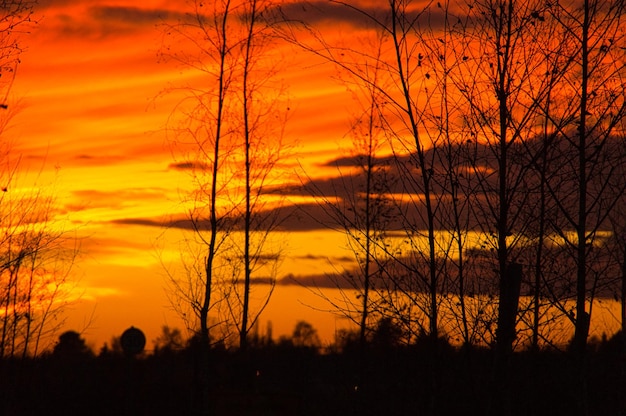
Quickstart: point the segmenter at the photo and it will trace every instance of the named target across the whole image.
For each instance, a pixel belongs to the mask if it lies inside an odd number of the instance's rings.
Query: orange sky
[[[168,118],[181,95],[164,93],[170,86],[198,82],[185,68],[158,59],[164,33],[159,24],[180,14],[180,2],[121,0],[40,0],[36,12],[39,22],[23,40],[24,51],[12,91],[11,105],[19,109],[6,136],[21,156],[21,186],[40,185],[52,190],[57,200],[60,220],[81,239],[81,253],[74,267],[80,298],[68,308],[66,329],[80,330],[95,349],[133,324],[146,332],[149,347],[163,325],[182,327],[180,319],[170,310],[166,292],[166,273],[161,263],[177,268],[180,231],[157,226],[185,210],[180,198],[192,186],[188,173],[173,168],[174,159],[165,132]],[[287,88],[290,112],[285,140],[296,147],[284,178],[298,183],[297,173],[301,164],[311,178],[322,178],[336,171],[325,166],[350,147],[347,135],[356,104],[346,86],[337,81],[336,68],[322,64],[294,48],[285,45],[279,52],[285,66],[279,76]],[[342,234],[320,229],[319,225],[294,221],[291,230],[279,236],[285,256],[277,279],[294,276],[303,280],[355,266]],[[336,328],[346,327],[346,322],[320,310],[328,306],[306,289],[295,285],[279,284],[261,320],[263,329],[272,320],[274,336],[290,333],[298,320],[304,319],[314,324],[326,341],[330,341]],[[328,9],[316,18],[326,24],[326,36],[344,40],[357,39],[359,27],[349,25],[354,16],[338,9]],[[382,4],[376,0],[361,0],[370,7]],[[305,10],[296,3],[295,11]],[[331,298],[339,294],[329,290]]]
[[[9,136],[22,156],[21,169],[24,183],[34,182],[53,189],[67,229],[76,231],[81,239],[81,253],[73,270],[82,297],[67,310],[67,328],[82,331],[90,344],[96,348],[131,325],[145,330],[150,346],[161,325],[183,326],[171,310],[165,294],[165,275],[161,261],[175,261],[177,247],[171,234],[160,227],[124,224],[139,219],[161,220],[181,210],[180,195],[191,184],[187,174],[167,167],[174,161],[163,129],[178,97],[160,94],[172,83],[181,83],[186,76],[184,68],[158,61],[162,32],[158,25],[164,17],[176,15],[175,1],[94,1],[42,0],[36,11],[39,22],[22,42],[26,46],[11,95],[21,108],[13,121]],[[332,68],[306,63],[289,48],[290,66],[282,76],[288,87],[291,112],[286,140],[297,145],[298,161],[309,169],[308,174],[314,176],[327,172],[320,165],[338,155],[338,142],[348,130],[351,103],[346,88],[331,78]],[[288,234],[284,263],[278,275],[319,275],[332,270],[328,258],[348,256],[342,236],[328,232],[305,231]],[[310,320],[326,339],[330,339],[336,325],[345,326],[334,317],[314,310],[302,303],[324,307],[323,303],[298,286],[278,286],[262,322],[272,320],[274,336],[290,332],[298,319]],[[295,179],[297,163],[294,159],[291,178]]]

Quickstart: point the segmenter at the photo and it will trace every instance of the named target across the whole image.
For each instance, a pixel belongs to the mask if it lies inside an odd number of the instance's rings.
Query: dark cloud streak
[[[173,170],[185,171],[192,170],[199,170],[204,171],[209,169],[209,165],[203,162],[197,161],[187,161],[181,162],[172,163],[168,165],[168,169]]]
[[[101,41],[113,37],[124,37],[148,30],[155,30],[158,25],[165,22],[183,18],[183,14],[173,10],[163,9],[145,9],[137,7],[110,6],[104,5],[94,5],[82,10],[74,10],[79,6],[72,2],[48,1],[43,8],[48,8],[51,18],[56,18],[57,33],[63,37],[78,38]]]
[[[95,6],[90,9],[90,13],[96,20],[115,23],[123,23],[131,25],[147,25],[159,23],[176,16],[172,11],[164,9],[143,9],[135,7],[107,6]]]
[[[305,1],[301,2],[295,2],[280,6],[281,11],[288,20],[297,21],[312,25],[323,23],[343,22],[358,27],[364,27],[371,26],[371,20],[365,14],[374,16],[384,11],[384,8],[365,8],[362,13],[352,8],[333,3],[318,1],[309,2]]]
[[[302,22],[308,25],[332,25],[338,23],[344,23],[356,28],[370,28],[376,26],[378,23],[389,26],[390,14],[389,7],[386,2],[371,2],[367,5],[359,5],[347,0],[344,5],[337,2],[311,1],[299,1],[280,6],[280,10],[286,19],[292,21]],[[407,11],[405,17],[407,21],[417,21],[423,18],[430,28],[441,27],[446,18],[444,12],[441,8],[430,6],[431,2],[427,1],[420,5],[415,4],[413,10]]]

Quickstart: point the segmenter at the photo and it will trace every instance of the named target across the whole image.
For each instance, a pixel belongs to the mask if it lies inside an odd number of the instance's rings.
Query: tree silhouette
[[[277,218],[266,198],[266,188],[275,179],[273,171],[281,155],[282,112],[275,103],[281,91],[270,81],[276,70],[269,62],[270,40],[267,27],[271,24],[268,2],[259,0],[220,0],[206,7],[203,1],[193,1],[188,16],[165,27],[165,33],[174,46],[163,47],[163,56],[203,75],[202,84],[181,87],[185,97],[173,111],[169,127],[173,147],[184,159],[180,166],[190,166],[194,188],[189,198],[190,207],[188,214],[194,235],[185,240],[181,255],[187,262],[187,275],[182,278],[172,275],[170,280],[174,305],[197,334],[200,372],[198,388],[199,412],[208,413],[208,354],[211,340],[235,343],[230,339],[235,330],[240,349],[247,349],[247,335],[269,300],[273,288],[279,252],[267,252],[269,231],[276,227]],[[212,331],[209,313],[213,313],[222,334]],[[252,275],[262,271],[267,274],[261,280],[265,286],[256,285]],[[261,287],[268,289],[262,294]]]
[[[72,331],[67,331],[62,334],[59,337],[58,343],[54,347],[52,356],[63,359],[71,359],[92,358],[94,355],[92,350],[87,346],[85,341],[78,332]]]
[[[31,186],[31,192],[16,191],[24,186],[19,179],[20,156],[6,138],[6,129],[19,108],[8,105],[11,90],[23,48],[23,38],[36,23],[33,18],[36,1],[22,0],[2,1],[0,16],[0,137],[0,239],[0,357],[35,356],[44,349],[62,323],[61,315],[70,291],[69,273],[77,252],[76,243],[68,233],[53,225],[55,213],[54,198],[36,183]]]
[[[17,68],[20,61],[20,55],[23,50],[21,35],[28,33],[29,29],[36,23],[33,18],[34,8],[37,3],[37,0],[4,0],[2,3],[2,11],[0,15],[0,111],[9,109],[9,96],[11,88],[17,72]]]
[[[317,350],[321,347],[320,339],[316,329],[309,323],[305,321],[298,321],[295,326],[292,334],[291,341],[292,345],[296,347],[303,348],[307,348]]]
[[[175,352],[175,351],[183,349],[185,345],[185,341],[183,338],[181,331],[177,328],[171,328],[165,324],[161,329],[161,334],[153,341],[154,347],[153,347],[155,355],[159,354]]]
[[[279,220],[275,214],[282,201],[276,194],[269,195],[271,186],[277,179],[276,169],[285,149],[282,143],[283,114],[280,98],[283,90],[271,81],[276,71],[270,53],[273,39],[270,35],[271,15],[267,1],[244,0],[239,2],[223,1],[214,4],[208,17],[203,2],[194,2],[193,20],[186,19],[166,27],[167,34],[180,50],[170,47],[162,49],[165,58],[174,60],[191,69],[197,69],[214,84],[209,88],[180,87],[186,98],[174,109],[170,122],[171,142],[177,156],[185,159],[179,164],[190,168],[194,188],[189,197],[190,208],[188,214],[195,235],[185,242],[181,255],[187,265],[187,276],[182,279],[172,275],[173,304],[188,321],[190,328],[200,331],[206,339],[209,334],[209,310],[215,315],[222,333],[213,337],[228,339],[236,329],[239,346],[245,350],[247,335],[271,296],[280,252],[269,244],[270,231],[275,230]],[[256,283],[255,276],[264,284],[265,294]]]

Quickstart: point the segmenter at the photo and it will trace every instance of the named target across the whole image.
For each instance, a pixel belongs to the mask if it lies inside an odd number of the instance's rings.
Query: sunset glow
[[[624,414],[626,379],[626,0],[7,0],[0,7],[0,387],[0,415],[78,414],[311,415],[567,415]]]
[[[161,264],[178,260],[178,234],[158,225],[186,211],[182,201],[192,184],[188,173],[169,168],[174,161],[166,130],[168,119],[180,95],[166,92],[170,87],[196,81],[185,68],[160,60],[164,21],[181,13],[176,3],[155,1],[129,2],[73,2],[41,1],[36,11],[38,22],[22,40],[26,50],[11,94],[19,110],[13,121],[10,136],[22,158],[19,168],[28,176],[20,182],[34,181],[51,189],[62,212],[59,218],[66,221],[64,228],[78,234],[81,253],[74,266],[74,275],[78,282],[73,297],[81,297],[68,307],[66,328],[83,331],[89,343],[98,348],[130,325],[143,328],[150,343],[164,325],[182,328],[183,324],[171,309],[165,292],[167,275]],[[297,57],[282,77],[288,85],[290,113],[285,139],[297,145],[286,178],[295,183],[300,164],[313,176],[317,176],[316,166],[334,158],[339,142],[348,129],[349,121],[345,114],[352,104],[345,87],[331,79],[332,67],[317,64],[310,66]],[[285,256],[279,275],[321,275],[332,269],[327,258],[345,242],[340,234],[287,234]],[[272,320],[275,336],[290,333],[297,319],[311,320],[329,342],[332,338],[336,319],[302,305],[320,303],[297,286],[278,288],[261,326]],[[142,221],[153,222],[154,226],[131,225]],[[282,53],[293,55],[293,48],[289,47]],[[319,168],[321,175],[329,169]]]
[[[41,0],[35,10],[36,22],[19,39],[24,49],[8,103],[15,115],[4,135],[12,145],[9,162],[19,170],[11,191],[15,196],[39,190],[55,200],[53,227],[75,237],[79,245],[70,280],[75,283],[68,301],[63,328],[80,331],[95,350],[132,325],[145,331],[149,347],[164,325],[184,329],[184,323],[171,306],[170,276],[185,272],[181,260],[192,229],[189,213],[203,203],[192,196],[211,173],[209,163],[197,155],[197,142],[190,140],[183,122],[198,103],[188,99],[192,88],[214,89],[203,70],[216,64],[195,60],[198,53],[171,36],[172,24],[188,18],[189,6],[170,1],[95,0],[91,1]],[[264,98],[275,103],[270,112],[278,121],[278,131],[264,131],[265,136],[280,137],[282,156],[265,182],[266,206],[286,217],[258,257],[277,258],[274,293],[258,324],[261,332],[271,325],[274,337],[290,334],[297,321],[308,320],[318,329],[325,344],[332,342],[337,331],[354,324],[332,312],[330,298],[357,303],[357,293],[334,288],[331,276],[348,275],[363,266],[346,234],[357,226],[346,226],[347,232],[318,204],[324,198],[339,205],[365,196],[363,167],[355,164],[354,144],[364,146],[372,136],[377,167],[386,173],[387,189],[370,193],[407,209],[407,219],[424,218],[420,209],[434,198],[415,184],[435,171],[442,179],[433,189],[480,176],[488,186],[496,182],[497,170],[484,161],[466,165],[451,158],[448,166],[428,153],[436,145],[451,143],[477,159],[494,143],[498,97],[488,91],[477,97],[471,110],[462,101],[468,85],[492,85],[489,72],[480,63],[486,53],[480,38],[448,47],[438,55],[430,50],[430,66],[457,60],[458,78],[433,71],[421,53],[410,74],[413,96],[403,97],[400,79],[389,74],[381,91],[360,89],[358,79],[373,78],[387,67],[371,67],[372,56],[396,59],[389,43],[367,55],[348,47],[375,44],[382,36],[363,23],[365,15],[338,4],[312,7],[293,1],[280,2],[295,19],[310,19],[320,32],[305,32],[302,48],[283,40],[271,48],[263,70],[275,72]],[[393,219],[378,250],[393,246],[399,259],[409,264],[417,276],[432,242],[434,260],[458,261],[462,250],[453,243],[462,239],[463,249],[479,258],[479,250],[496,252],[497,242],[532,241],[524,225],[497,235],[492,222],[480,229],[471,219],[457,235],[450,232],[451,224],[435,223],[431,242],[425,228],[403,229]],[[505,115],[520,126],[519,136],[559,131],[540,117],[524,119],[524,112],[540,101],[533,87],[519,87],[521,104]],[[238,143],[224,167],[232,174],[220,183],[225,191],[217,205],[227,211],[233,200],[243,201],[243,145]],[[617,302],[605,301],[591,334],[613,333],[619,326]],[[416,122],[420,127],[418,148],[437,167],[421,169],[415,151],[417,139],[402,104],[405,99],[417,108],[428,108]],[[476,186],[471,194],[440,196],[442,210],[459,201],[462,215],[473,210],[464,204],[470,200],[487,205],[490,193]],[[415,2],[405,13],[416,14],[428,10],[429,33],[443,29],[442,14],[427,2]],[[329,55],[316,35],[324,35],[324,42],[342,46],[340,56],[352,65],[350,70],[327,63]],[[377,94],[380,114],[358,127],[355,119],[368,113],[368,100]],[[547,61],[520,67],[514,78],[545,73]],[[550,235],[547,244],[562,245],[578,238],[573,230]],[[573,330],[567,316],[575,306],[565,302],[559,310],[563,333]],[[437,96],[445,82],[460,91],[445,102]],[[361,0],[353,3],[374,15],[381,2]],[[611,233],[600,229],[592,231],[596,246]],[[258,279],[269,279],[274,271],[266,264],[260,267]],[[453,305],[456,294],[440,293],[444,317],[446,301]],[[399,172],[408,172],[416,183],[398,184]],[[271,149],[257,158],[265,162],[277,153]],[[414,38],[407,52],[414,53],[421,39]],[[524,298],[526,313],[533,307],[530,298]],[[554,94],[564,97],[572,93],[566,88]],[[483,300],[478,294],[470,300],[478,306]],[[484,111],[471,120],[470,111]],[[348,183],[352,190],[333,188]],[[391,157],[401,162],[391,168]],[[228,214],[242,216],[241,208]],[[429,285],[426,271],[421,280]]]

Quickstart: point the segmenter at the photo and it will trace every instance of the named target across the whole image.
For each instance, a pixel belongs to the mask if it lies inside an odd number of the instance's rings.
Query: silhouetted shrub
[[[154,349],[154,354],[157,355],[166,353],[170,353],[182,350],[185,346],[186,341],[184,339],[181,332],[178,328],[171,328],[167,325],[163,325],[161,330],[161,334],[153,341]]]
[[[84,358],[92,358],[94,355],[93,351],[87,346],[85,340],[80,335],[80,334],[74,331],[67,331],[60,335],[58,343],[55,346],[53,350],[53,356],[57,358],[69,359]]]
[[[385,317],[379,320],[376,327],[373,332],[370,339],[370,343],[373,347],[385,349],[400,346],[403,335],[401,328],[394,323],[392,319]]]

